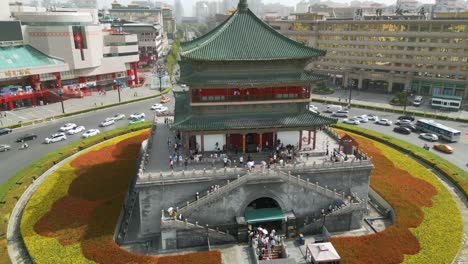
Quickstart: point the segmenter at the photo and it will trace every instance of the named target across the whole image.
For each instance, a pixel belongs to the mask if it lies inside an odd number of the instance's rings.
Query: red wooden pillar
[[[201,152],[204,153],[204,134],[201,134],[200,138],[201,136]]]
[[[79,83],[81,84],[86,83],[86,78],[84,77],[79,77]]]
[[[299,150],[303,149],[302,148],[302,140],[303,132],[301,129],[299,136]]]
[[[59,88],[63,87],[62,86],[61,80],[61,76],[60,72],[56,72],[52,74],[56,77],[55,83],[56,81],[56,86]]]
[[[116,73],[112,73],[112,77],[114,81],[113,84],[113,89],[116,90],[117,90],[116,75]]]
[[[8,110],[13,110],[14,109],[13,102],[14,101],[9,101],[8,104]]]
[[[32,106],[37,106],[37,101],[35,96],[34,96],[30,99],[32,99]]]
[[[244,134],[242,134],[242,147],[243,153],[246,153],[246,135]]]
[[[308,145],[312,144],[311,143],[311,132],[312,131],[308,130]]]
[[[127,70],[128,81],[128,85],[131,86],[133,85],[133,81],[132,78],[133,74],[131,69]]]
[[[96,78],[97,82],[101,81],[102,79],[102,75],[96,75]],[[98,84],[97,87],[98,91],[101,91],[102,89],[102,85]]]
[[[260,133],[259,136],[259,146],[261,150],[263,147],[263,133]]]
[[[318,129],[314,128],[314,132],[313,143],[313,150],[317,149],[316,148],[316,142],[317,130]]]
[[[134,79],[134,83],[138,85],[139,84],[138,73],[137,63],[134,63],[133,66]]]

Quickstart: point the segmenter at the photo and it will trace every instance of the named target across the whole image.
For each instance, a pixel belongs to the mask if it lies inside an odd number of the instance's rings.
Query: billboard
[[[19,21],[0,21],[0,32],[2,32],[0,35],[0,42],[9,41],[23,41],[23,39],[21,27],[21,22]]]

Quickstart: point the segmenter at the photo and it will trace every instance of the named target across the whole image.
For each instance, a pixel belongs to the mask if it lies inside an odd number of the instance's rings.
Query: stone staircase
[[[231,234],[229,234],[229,231],[224,232],[217,229],[213,229],[208,227],[208,225],[203,226],[198,223],[198,221],[194,223],[190,223],[186,218],[184,221],[176,219],[175,217],[165,217],[163,210],[163,215],[161,219],[161,229],[182,230],[189,230],[204,231],[204,233],[208,232],[209,237],[213,240],[222,243],[237,243],[237,238]]]
[[[275,171],[272,169],[266,169],[247,173],[242,176],[238,175],[236,179],[232,181],[228,180],[226,185],[220,187],[218,191],[212,192],[207,191],[204,196],[200,196],[198,200],[191,201],[187,201],[184,206],[177,208],[177,212],[183,215],[187,215],[196,209],[221,199],[227,195],[233,190],[238,188],[249,181],[280,180],[294,184],[299,187],[304,188],[310,191],[316,192],[329,198],[334,200],[343,198],[341,194],[337,193],[336,190],[330,190],[325,187],[321,187],[316,183],[312,183],[307,180],[300,179],[300,176],[294,176],[289,173],[285,173],[279,170]]]

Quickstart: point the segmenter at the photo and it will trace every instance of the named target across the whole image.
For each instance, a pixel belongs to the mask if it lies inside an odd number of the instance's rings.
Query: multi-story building
[[[172,7],[164,7],[162,8],[163,20],[163,25],[164,31],[169,39],[174,39],[177,28],[176,27],[176,19],[174,16]]]
[[[163,43],[163,35],[164,33],[160,25],[156,25],[137,23],[133,23],[129,24],[125,24],[118,26],[120,31],[138,35],[138,40],[139,54],[140,58],[138,63],[140,67],[153,67],[157,61],[162,55],[164,46]]]
[[[116,89],[119,83],[131,85],[139,83],[137,72],[138,53],[137,36],[128,34],[120,34],[105,30],[94,18],[91,13],[85,12],[19,12],[15,14],[16,18],[21,21],[22,26],[19,31],[22,38],[16,37],[15,41],[2,40],[0,52],[0,57],[8,58],[7,63],[0,67],[0,87],[12,85],[19,87],[32,93],[2,97],[1,107],[8,110],[26,105],[35,105],[38,100],[48,100],[43,94],[51,88],[62,88],[66,92],[81,92],[94,88],[99,90],[104,89]],[[18,27],[13,25],[7,32],[18,31]],[[55,96],[49,93],[50,97]]]
[[[182,6],[181,0],[175,0],[175,4],[174,8],[176,21],[179,23],[181,22],[183,17],[184,17],[184,11],[183,4]]]
[[[111,4],[112,8],[108,10],[110,15],[117,18],[128,21],[135,21],[143,23],[158,24],[164,27],[163,20],[162,8],[153,8],[146,6],[141,6],[137,4],[129,4],[128,6],[124,6],[120,4],[116,1]]]
[[[419,2],[416,0],[397,0],[397,5],[396,3],[397,8],[400,8],[404,12],[408,12],[412,13],[416,12],[419,5]]]
[[[209,15],[209,11],[208,4],[210,4],[206,1],[197,1],[194,8],[194,13],[195,15],[198,19],[198,23],[204,23]]]
[[[464,0],[436,0],[436,3],[434,7],[434,12],[462,12],[468,10],[467,4],[462,1]]]
[[[339,85],[347,86],[353,83],[356,88],[372,91],[396,92],[410,87],[416,93],[429,95],[438,94],[468,97],[468,20],[368,20],[364,21],[344,20],[331,20],[317,21],[304,19],[299,15],[295,21],[270,21],[269,24],[282,33],[293,39],[308,45],[328,50],[327,56],[311,63],[309,67],[315,71],[330,74],[333,81]]]

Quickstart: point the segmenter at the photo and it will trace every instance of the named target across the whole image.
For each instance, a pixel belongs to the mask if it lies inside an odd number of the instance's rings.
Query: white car
[[[77,125],[73,123],[68,123],[66,124],[61,127],[60,127],[59,131],[64,132],[66,132],[73,129],[77,127]]]
[[[103,127],[105,127],[115,124],[115,119],[113,118],[107,118],[102,122],[101,122],[100,126]]]
[[[70,135],[76,134],[81,132],[85,130],[85,127],[83,126],[78,126],[74,128],[67,131],[67,134]]]
[[[362,115],[360,116],[355,116],[351,119],[355,119],[359,120],[360,123],[367,123],[369,121],[366,115]]]
[[[437,139],[439,139],[437,135],[430,133],[422,133],[418,136],[421,138],[426,140],[434,142],[439,140]]]
[[[84,138],[88,138],[89,137],[94,136],[100,133],[100,130],[96,129],[91,129],[89,130],[84,133],[83,133],[82,137]]]
[[[151,106],[151,110],[158,110],[156,109],[160,108],[164,106],[161,104],[157,103]]]
[[[403,119],[399,119],[401,120],[396,121],[396,125],[403,125],[412,124],[411,120]]]
[[[125,119],[126,115],[125,117],[125,114],[115,114],[112,118],[115,120],[113,121],[117,121]]]
[[[349,119],[345,119],[344,118],[343,123],[349,124],[358,125],[360,124],[360,121],[356,118],[350,118]]]
[[[52,135],[46,138],[44,142],[47,144],[53,143],[65,140],[67,139],[65,133],[55,133],[57,134],[52,134]]]
[[[370,115],[365,115],[368,120],[371,121],[378,121],[379,119],[379,117],[378,116],[373,114],[368,114]]]
[[[349,112],[345,110],[341,110],[339,111],[333,112],[332,116],[337,117],[348,117],[349,113]]]
[[[381,119],[376,121],[375,120],[375,124],[384,125],[388,126],[392,125],[392,121],[391,121],[387,119]]]
[[[10,150],[11,148],[11,146],[9,145],[4,144],[0,145],[0,152],[5,152]]]
[[[143,113],[133,113],[135,114],[131,114],[129,118],[129,119],[133,119],[137,120],[146,118],[145,117],[145,114]]]
[[[168,111],[168,107],[163,106],[154,110],[158,113],[160,113]]]
[[[318,107],[312,104],[309,104],[308,109],[310,111],[317,114],[319,113]]]

